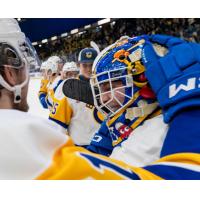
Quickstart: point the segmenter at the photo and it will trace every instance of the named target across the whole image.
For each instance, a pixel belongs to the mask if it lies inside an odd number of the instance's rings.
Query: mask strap
[[[159,104],[157,102],[153,102],[155,103],[147,104],[142,106],[129,108],[127,109],[126,116],[124,116],[128,119],[132,120],[137,117],[145,117],[143,116],[151,114],[156,108],[157,108]]]

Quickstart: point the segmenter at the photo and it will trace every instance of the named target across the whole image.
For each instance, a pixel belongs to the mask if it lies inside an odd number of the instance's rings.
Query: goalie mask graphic
[[[137,37],[133,38],[124,37],[119,40],[102,51],[99,55],[95,61],[93,65],[93,75],[90,81],[91,86],[95,105],[100,112],[107,116],[112,117],[121,111],[121,112],[131,105],[138,96],[142,96],[142,98],[147,99],[155,99],[155,95],[148,85],[148,82],[144,74],[145,68],[142,62],[142,48],[146,40]]]

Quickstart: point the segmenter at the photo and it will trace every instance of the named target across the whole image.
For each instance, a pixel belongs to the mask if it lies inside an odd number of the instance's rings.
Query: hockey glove
[[[164,118],[165,123],[169,123],[175,114],[180,111],[186,108],[200,106],[200,45],[196,43],[187,42],[178,38],[173,37],[169,36],[159,35],[152,35],[145,42],[142,54],[142,59],[144,64],[146,68],[146,76],[152,88],[156,94],[159,103],[163,110]],[[161,57],[155,51],[153,47],[152,43],[157,43],[164,46],[168,49],[168,53]]]

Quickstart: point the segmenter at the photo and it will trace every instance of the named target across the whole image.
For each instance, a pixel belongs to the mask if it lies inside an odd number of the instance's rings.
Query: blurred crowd
[[[90,47],[90,41],[94,41],[98,45],[101,50],[121,37],[121,36],[126,35],[130,36],[130,37],[143,34],[154,34],[156,33],[173,35],[193,42],[200,42],[200,19],[176,18],[171,19],[159,18],[150,18],[146,19],[144,18],[140,19],[134,18],[128,19],[117,19],[111,22],[91,29],[87,29],[82,32],[76,34],[58,38],[58,39],[44,44],[40,47],[36,46],[37,51],[41,59],[44,60],[48,57],[53,55],[57,55],[61,57],[67,61],[77,61],[79,51],[86,47]]]

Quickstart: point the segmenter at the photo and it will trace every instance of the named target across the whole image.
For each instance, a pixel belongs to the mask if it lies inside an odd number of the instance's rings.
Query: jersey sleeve
[[[49,118],[51,120],[55,122],[64,128],[67,129],[70,123],[72,117],[73,111],[67,99],[67,98],[64,97],[64,98],[60,100],[54,99],[53,107],[50,113]]]
[[[44,79],[42,79],[41,82],[40,89],[38,94],[39,100],[43,108],[47,109],[48,108],[47,99],[47,94],[48,90],[47,86],[49,82],[48,80]]]
[[[76,180],[85,179],[101,179],[99,180],[107,179],[111,180],[116,179],[149,180],[191,180],[200,179],[200,149],[199,140],[200,142],[199,126],[200,110],[191,109],[180,113],[174,118],[170,125],[161,153],[161,159],[158,160],[144,167],[134,167],[117,160],[112,159],[108,157],[92,153],[81,147],[74,146],[71,140],[68,140],[66,144],[59,148],[55,153],[52,162],[47,169],[36,178],[39,179],[71,179],[69,180],[78,179]]]
[[[86,148],[92,152],[107,156],[109,156],[111,153],[113,149],[112,142],[108,128],[106,124],[106,121],[104,121],[101,125],[101,126],[97,133],[95,133],[94,137],[93,137],[91,142],[89,146]]]
[[[109,180],[135,179],[138,179],[138,177],[132,170],[129,166],[125,164],[120,161],[110,159],[110,158],[92,153],[81,147],[73,146],[72,140],[68,140],[67,143],[57,150],[49,167],[40,174],[36,179],[41,180],[86,180],[90,179]]]
[[[48,89],[48,93],[47,94],[46,99],[48,107],[48,110],[49,108],[50,112],[54,112],[52,111],[56,108],[54,106],[57,101],[56,94],[57,88],[60,88],[60,90],[62,89],[58,86],[60,86],[62,82],[62,80],[54,80],[54,81]]]

